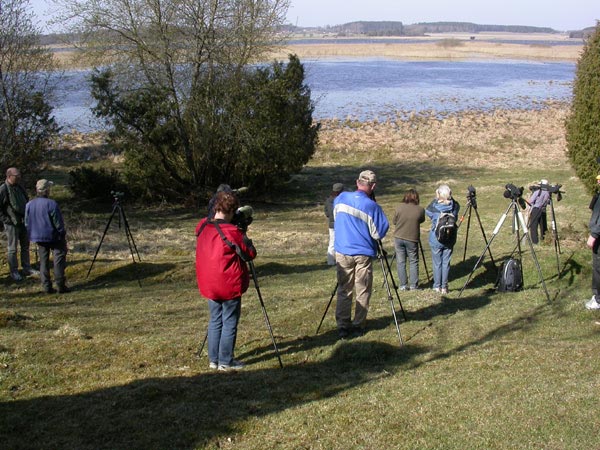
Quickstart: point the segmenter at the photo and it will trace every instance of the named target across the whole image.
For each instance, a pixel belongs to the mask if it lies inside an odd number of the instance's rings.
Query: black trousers
[[[542,208],[532,207],[529,217],[529,225],[530,235],[531,239],[534,244],[538,244],[539,240],[538,233],[538,227],[543,227],[541,222],[542,218]],[[543,235],[544,231],[542,231],[542,239]]]
[[[64,288],[66,284],[65,272],[66,264],[67,247],[65,241],[58,241],[60,242],[38,243],[38,252],[40,260],[40,274],[42,286],[45,290],[49,290],[52,286],[52,281],[50,277],[50,253],[53,252],[54,274],[56,285],[60,288]]]
[[[596,240],[593,250],[593,256],[592,279],[592,292],[595,297],[600,300],[600,248],[600,240]]]

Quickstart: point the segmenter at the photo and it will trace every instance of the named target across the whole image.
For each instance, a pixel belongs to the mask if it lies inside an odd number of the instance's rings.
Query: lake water
[[[348,59],[304,60],[306,80],[312,92],[312,97],[316,104],[314,118],[319,119],[331,118],[367,120],[405,117],[412,112],[434,111],[440,115],[469,109],[488,110],[498,108],[532,109],[541,108],[546,101],[571,101],[576,65],[568,62],[552,63],[524,61],[495,60],[491,61],[404,61],[374,58],[370,59]],[[66,73],[58,89],[55,116],[65,132],[75,129],[85,132],[101,128],[91,113],[92,100],[89,95],[88,71],[71,71]]]

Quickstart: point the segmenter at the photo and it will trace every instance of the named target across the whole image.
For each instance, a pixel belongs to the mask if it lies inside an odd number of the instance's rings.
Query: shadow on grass
[[[95,269],[93,267],[90,273],[91,278],[87,279],[76,288],[80,290],[95,289],[102,285],[113,283],[132,282],[140,282],[166,273],[176,268],[176,264],[172,263],[162,263],[158,264],[145,262],[137,262],[125,265],[103,273],[97,277],[93,277]],[[100,262],[103,260],[98,260],[95,262]]]
[[[213,372],[187,377],[141,379],[127,384],[78,394],[51,396],[0,403],[0,439],[4,448],[69,449],[133,449],[166,448],[191,449],[207,446],[235,445],[236,436],[246,419],[267,416],[317,400],[333,397],[363,384],[385,377],[409,363],[421,350],[415,347],[399,348],[376,342],[354,342],[341,344],[326,361],[300,364],[280,369],[249,370],[229,374]]]

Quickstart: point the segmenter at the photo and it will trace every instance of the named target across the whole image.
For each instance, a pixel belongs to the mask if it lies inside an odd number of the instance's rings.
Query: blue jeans
[[[431,249],[433,266],[433,288],[448,288],[448,278],[452,253],[452,248],[444,247],[432,247]]]
[[[241,297],[230,300],[208,300],[210,318],[208,328],[208,351],[209,361],[224,365],[231,365],[234,357],[234,350],[237,334],[237,329],[241,311]]]
[[[401,287],[408,287],[408,282],[406,270],[406,261],[408,258],[409,264],[410,284],[410,288],[415,288],[418,286],[419,274],[419,263],[418,242],[414,242],[396,238],[394,242],[396,254],[397,270],[399,282]]]

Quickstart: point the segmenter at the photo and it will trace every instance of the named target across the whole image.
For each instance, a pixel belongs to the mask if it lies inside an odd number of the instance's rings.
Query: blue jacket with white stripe
[[[389,228],[389,223],[381,207],[363,191],[358,190],[354,192],[343,192],[334,199],[334,221],[335,238],[334,247],[337,252],[351,256],[356,256],[360,255],[376,257],[377,253],[377,241],[384,238]]]

